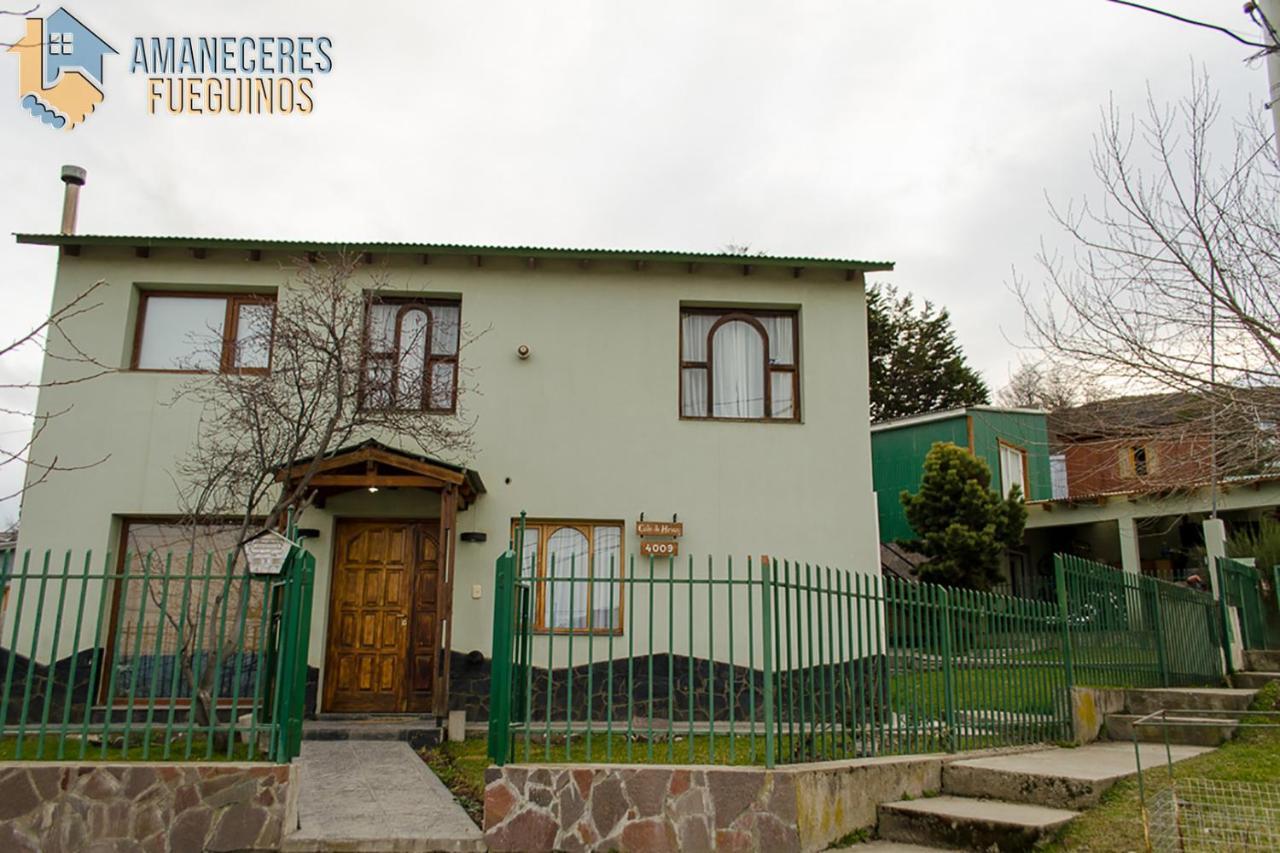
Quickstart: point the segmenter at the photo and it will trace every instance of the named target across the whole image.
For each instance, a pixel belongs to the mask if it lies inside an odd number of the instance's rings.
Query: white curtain
[[[776,418],[794,418],[794,386],[793,382],[794,374],[787,371],[771,371],[771,417]]]
[[[776,365],[784,365],[789,366],[794,364],[794,316],[763,316],[759,318],[768,333],[770,352],[770,363]]]
[[[405,313],[400,322],[400,339],[398,361],[397,393],[399,406],[405,408],[418,408],[421,404],[426,369],[427,337],[429,326],[429,319],[426,311],[415,309]]]
[[[457,354],[459,342],[459,320],[460,308],[456,305],[433,305],[430,309],[433,321],[432,346],[431,351],[433,355],[439,355],[452,356]]]
[[[588,564],[589,544],[586,536],[576,528],[563,527],[556,530],[547,540],[546,571],[549,579],[546,597],[546,624],[552,628],[585,628],[588,599],[587,584],[583,582],[588,578]],[[570,575],[576,580],[570,582]]]
[[[193,298],[150,295],[146,302],[138,367],[144,369],[217,370],[220,362],[227,302],[225,298]]]
[[[243,303],[238,308],[236,335],[235,366],[245,368],[268,368],[275,307],[274,303]]]
[[[687,362],[701,362],[706,360],[706,346],[707,338],[711,328],[719,317],[713,314],[696,314],[687,314],[682,317],[682,352],[683,360]]]
[[[712,342],[712,416],[724,418],[760,418],[764,416],[764,341],[759,331],[750,323],[738,319],[722,324],[715,332]]]
[[[707,391],[706,368],[686,368],[682,370],[681,409],[683,415],[687,417],[707,417]]]
[[[621,529],[617,527],[598,526],[593,529],[594,547],[592,573],[592,627],[596,629],[610,629],[617,626],[616,620],[619,584],[600,580],[620,577],[622,556],[620,552]]]

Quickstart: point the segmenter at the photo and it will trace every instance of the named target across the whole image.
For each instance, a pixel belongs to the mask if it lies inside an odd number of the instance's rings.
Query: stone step
[[[996,849],[1004,853],[1032,850],[1050,839],[1059,829],[1078,816],[1079,812],[1024,804],[942,795],[937,797],[880,804],[878,811],[878,834],[881,839],[918,845],[976,850]]]
[[[1130,689],[1125,691],[1126,709],[1129,714],[1143,715],[1162,710],[1195,711],[1211,711],[1215,710],[1238,711],[1247,710],[1257,690],[1228,688],[1150,688],[1146,689]]]
[[[1057,748],[953,761],[943,764],[942,793],[958,796],[982,797],[1070,810],[1086,809],[1098,804],[1103,794],[1118,781],[1136,774],[1138,763],[1132,743],[1095,743],[1076,748]],[[1167,759],[1163,744],[1140,744],[1141,760],[1144,767],[1164,764]],[[1171,746],[1169,756],[1176,762],[1208,752],[1199,746]]]
[[[1252,671],[1275,672],[1280,671],[1280,650],[1244,650],[1245,669]]]
[[[1230,677],[1233,687],[1244,689],[1261,689],[1273,681],[1280,681],[1280,671],[1275,672],[1259,671],[1234,672]]]
[[[1184,714],[1168,716],[1167,723],[1156,725],[1137,726],[1137,738],[1140,742],[1153,743],[1165,743],[1166,736],[1171,744],[1211,747],[1219,746],[1231,739],[1237,728],[1237,721],[1217,717],[1197,717]],[[1134,722],[1142,715],[1126,714],[1111,714],[1106,717],[1105,726],[1108,737],[1114,741],[1133,742],[1135,729]]]

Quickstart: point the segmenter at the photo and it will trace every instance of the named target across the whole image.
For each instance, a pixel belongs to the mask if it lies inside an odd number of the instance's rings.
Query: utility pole
[[[1278,156],[1280,156],[1280,40],[1277,36],[1277,32],[1280,28],[1280,0],[1256,0],[1245,7],[1246,13],[1256,7],[1262,20],[1262,40],[1267,46],[1266,61],[1269,84],[1267,107],[1271,112]]]

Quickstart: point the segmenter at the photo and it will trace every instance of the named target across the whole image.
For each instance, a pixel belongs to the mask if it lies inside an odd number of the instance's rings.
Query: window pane
[[[707,417],[707,401],[706,368],[687,368],[682,371],[683,378],[682,391],[682,414],[687,417]]]
[[[394,348],[394,339],[395,321],[399,306],[394,304],[372,304],[369,308],[369,349],[373,352],[391,352]]]
[[[146,300],[138,367],[145,369],[215,370],[220,366],[226,307],[226,298],[201,298],[150,296]]]
[[[524,534],[520,572],[521,577],[530,577],[536,575],[539,543],[539,529],[535,527],[526,527]],[[520,532],[517,525],[515,536]]]
[[[1001,489],[1002,495],[1007,496],[1014,485],[1023,486],[1023,476],[1024,454],[1019,450],[1003,444],[1000,447],[1000,463]]]
[[[712,343],[712,413],[714,417],[731,418],[761,418],[764,414],[764,341],[756,327],[746,321],[734,320],[722,325],[716,330]]]
[[[587,597],[587,587],[589,547],[587,537],[576,528],[560,527],[550,537],[547,544],[546,569],[547,576],[550,580],[546,597],[545,623],[553,628],[586,628]],[[572,573],[575,583],[569,580]]]
[[[431,395],[430,408],[438,410],[449,410],[453,408],[454,402],[454,375],[456,365],[452,362],[437,362],[432,362],[431,371]]]
[[[618,526],[596,526],[593,530],[594,548],[592,572],[593,584],[591,606],[592,627],[596,629],[613,629],[618,623],[617,614],[620,589],[620,584],[606,581],[620,576],[622,557],[620,551],[622,531]]]
[[[429,329],[429,319],[425,310],[413,309],[403,314],[400,320],[400,332],[397,383],[397,403],[402,408],[421,408],[422,396],[426,365],[427,336]]]
[[[460,307],[456,305],[448,306],[431,306],[430,310],[434,324],[432,336],[432,344],[431,351],[433,355],[456,355],[458,351]]]
[[[267,368],[269,364],[270,347],[275,307],[273,303],[245,303],[238,306],[238,319],[236,334],[235,366],[245,368]]]
[[[364,405],[371,408],[386,408],[391,406],[393,402],[390,386],[392,369],[389,361],[380,359],[369,361],[366,368],[366,381]]]
[[[771,364],[790,366],[794,364],[794,331],[795,319],[793,315],[785,316],[771,316],[759,318],[768,333]]]
[[[707,337],[711,327],[719,317],[714,314],[698,314],[685,314],[682,318],[682,352],[684,361],[702,362],[706,360],[706,347]]]
[[[772,371],[771,376],[771,390],[772,418],[794,418],[793,381],[794,375],[787,371]]]

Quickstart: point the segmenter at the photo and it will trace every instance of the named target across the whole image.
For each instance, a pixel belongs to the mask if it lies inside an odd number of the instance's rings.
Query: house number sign
[[[662,557],[674,557],[679,555],[678,542],[671,540],[662,540],[658,541],[642,541],[640,546],[641,554],[645,556]]]

